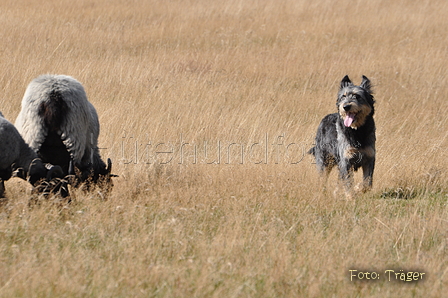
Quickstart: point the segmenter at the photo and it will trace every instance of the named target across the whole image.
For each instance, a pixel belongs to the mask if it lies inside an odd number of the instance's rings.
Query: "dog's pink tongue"
[[[355,114],[351,113],[347,113],[345,118],[344,120],[344,124],[346,127],[350,127],[352,124],[354,120]]]

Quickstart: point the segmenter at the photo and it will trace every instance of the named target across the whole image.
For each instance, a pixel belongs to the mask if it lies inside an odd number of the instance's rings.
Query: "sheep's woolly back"
[[[32,81],[28,86],[22,101],[22,108],[16,120],[15,125],[25,141],[33,149],[37,152],[41,146],[49,132],[54,130],[60,135],[63,142],[75,163],[81,165],[86,163],[86,151],[97,148],[97,143],[99,132],[99,123],[96,111],[92,104],[88,101],[86,93],[81,83],[69,76],[61,75],[42,75]]]

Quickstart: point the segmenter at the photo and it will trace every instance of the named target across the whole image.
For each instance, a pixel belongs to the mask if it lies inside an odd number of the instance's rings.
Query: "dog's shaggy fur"
[[[314,147],[310,149],[309,153],[315,155],[316,165],[318,170],[325,179],[325,183],[332,168],[337,165],[339,169],[339,178],[344,182],[346,193],[348,197],[352,196],[353,186],[353,172],[357,170],[361,167],[363,171],[363,181],[358,189],[363,192],[371,188],[375,162],[375,125],[373,117],[374,111],[374,98],[372,93],[370,80],[363,75],[362,82],[359,86],[354,85],[347,75],[341,81],[336,104],[338,113],[330,114],[323,118],[318,128]]]

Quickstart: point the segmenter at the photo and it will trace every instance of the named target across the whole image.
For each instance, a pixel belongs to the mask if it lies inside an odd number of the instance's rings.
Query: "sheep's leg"
[[[5,188],[3,179],[0,178],[0,198],[4,198],[4,194]]]

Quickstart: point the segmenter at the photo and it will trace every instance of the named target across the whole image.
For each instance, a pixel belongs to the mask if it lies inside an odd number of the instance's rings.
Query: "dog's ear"
[[[366,90],[367,92],[372,93],[371,88],[371,83],[369,79],[365,76],[363,74],[362,79],[362,81],[360,85],[360,87]]]
[[[342,89],[348,86],[352,86],[353,84],[349,78],[347,74],[342,80],[340,85],[340,89]]]

